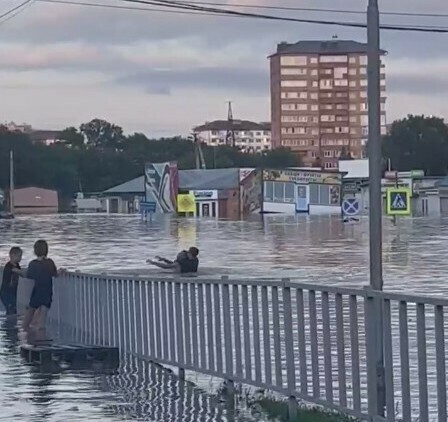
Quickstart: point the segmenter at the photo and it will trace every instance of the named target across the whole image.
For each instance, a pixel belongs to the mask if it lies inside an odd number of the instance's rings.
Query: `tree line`
[[[50,146],[32,142],[28,134],[19,132],[12,132],[0,126],[0,188],[6,188],[9,184],[9,151],[14,150],[15,176],[16,186],[38,186],[56,190],[65,198],[73,197],[75,192],[101,192],[106,189],[141,175],[146,163],[177,161],[179,169],[193,169],[196,164],[194,145],[192,141],[179,137],[155,139],[150,139],[140,132],[125,136],[121,127],[100,119],[95,119],[90,122],[83,124],[78,128],[70,127],[62,131],[58,137],[60,141]],[[247,154],[228,146],[211,147],[203,145],[203,152],[207,168],[254,167],[269,167],[276,168],[301,165],[300,159],[288,149],[283,148],[258,154]]]

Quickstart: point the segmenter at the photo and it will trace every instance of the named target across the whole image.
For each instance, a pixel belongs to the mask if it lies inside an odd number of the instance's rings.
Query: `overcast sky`
[[[365,40],[365,31],[305,24],[153,12],[117,10],[47,3],[36,0],[34,4],[12,19],[0,23],[0,121],[27,122],[40,129],[58,129],[88,121],[96,117],[107,119],[122,126],[127,133],[140,131],[154,137],[188,133],[191,127],[209,120],[226,118],[226,101],[233,100],[235,118],[265,121],[270,119],[268,55],[275,51],[277,43],[283,41],[294,42],[306,39],[330,39],[335,33],[342,39]],[[421,113],[448,116],[448,34],[421,34],[383,31],[381,46],[389,52],[386,62],[388,97],[387,109],[389,122],[410,113]],[[226,0],[230,4],[278,5],[329,8],[344,10],[363,10],[368,0]],[[388,0],[380,2],[382,10],[427,13],[448,13],[448,3],[444,0]],[[431,25],[448,25],[448,18],[435,18],[384,16],[383,23]],[[363,16],[330,13],[288,12],[289,16],[347,21],[363,20]],[[17,5],[24,0],[0,0],[0,14]],[[123,5],[119,0],[83,0],[88,2]],[[264,13],[281,14],[275,11],[259,10]]]

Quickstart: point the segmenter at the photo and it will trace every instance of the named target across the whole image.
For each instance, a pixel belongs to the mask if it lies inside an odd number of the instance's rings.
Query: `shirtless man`
[[[168,269],[173,270],[180,273],[197,273],[198,269],[199,261],[198,259],[199,251],[196,247],[190,247],[188,251],[182,251],[177,255],[176,260],[172,261],[158,256],[155,258],[158,260],[147,260],[147,263],[158,267],[164,269]]]

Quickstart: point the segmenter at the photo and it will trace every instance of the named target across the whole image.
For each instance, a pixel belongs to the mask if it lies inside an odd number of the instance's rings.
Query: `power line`
[[[275,21],[280,21],[315,24],[331,26],[339,26],[357,28],[365,28],[368,26],[364,23],[356,22],[350,22],[334,21],[315,19],[306,19],[262,14],[250,13],[221,8],[203,7],[187,2],[164,0],[120,0],[129,3],[151,5],[177,9],[200,11],[225,15],[268,20]],[[381,30],[406,31],[434,33],[448,33],[448,27],[433,26],[397,25],[386,24],[381,26]]]
[[[69,0],[36,0],[41,2],[103,8],[163,13],[171,13],[189,15],[199,15],[229,17],[249,18],[302,23],[359,28],[366,28],[366,24],[359,22],[353,22],[333,21],[287,17],[242,12],[233,10],[218,8],[203,7],[199,5],[203,3],[218,4],[218,3],[191,1],[193,2],[177,1],[155,0],[118,0],[123,2],[151,6],[158,6],[163,8],[161,9],[132,6],[124,6],[87,2],[81,2]],[[441,26],[427,25],[386,24],[381,26],[381,29],[399,31],[408,31],[430,33],[448,33],[448,27]],[[335,11],[334,9],[312,9],[321,12],[330,12]],[[352,11],[337,11],[342,13],[347,12],[364,14],[364,12]],[[400,12],[384,12],[387,14],[397,14]],[[411,14],[402,13],[403,16],[415,16]],[[424,15],[416,14],[416,16],[433,16],[429,14]],[[448,15],[434,15],[448,17]]]
[[[217,14],[213,13],[195,12],[177,10],[173,10],[150,8],[146,7],[130,6],[110,5],[112,4],[96,3],[79,1],[65,0],[35,0],[44,3],[48,3],[68,5],[74,5],[86,7],[92,7],[101,8],[122,10],[137,11],[149,12],[164,13],[179,14],[194,15],[204,15],[213,16]]]
[[[11,19],[16,16],[24,10],[25,10],[27,6],[30,6],[34,0],[27,0],[22,3],[12,8],[0,15],[0,23],[3,23]]]
[[[192,0],[186,1],[179,0],[178,3],[187,3],[196,5],[234,7],[252,9],[278,10],[281,11],[294,11],[335,13],[348,14],[365,15],[367,12],[360,10],[349,10],[347,9],[343,10],[339,9],[319,8],[294,7],[292,6],[270,6],[258,4],[251,4],[233,3],[230,5],[227,3]],[[395,16],[418,17],[448,17],[448,14],[427,13],[403,12],[384,11],[379,14],[386,16]]]

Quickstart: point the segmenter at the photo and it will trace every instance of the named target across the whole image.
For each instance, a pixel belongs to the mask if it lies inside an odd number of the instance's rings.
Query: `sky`
[[[0,122],[30,123],[37,129],[62,129],[69,126],[77,126],[94,118],[102,118],[121,125],[126,133],[142,132],[151,137],[157,137],[188,134],[192,127],[211,120],[227,118],[227,101],[233,101],[234,118],[262,121],[270,121],[269,78],[269,55],[275,52],[278,43],[313,39],[327,40],[336,35],[341,39],[367,40],[365,30],[307,24],[184,14],[110,9],[37,1],[9,20],[0,20]],[[448,117],[448,34],[428,34],[382,31],[382,48],[388,51],[386,66],[388,98],[387,105],[387,122],[411,114],[428,114]],[[236,4],[328,8],[342,10],[365,10],[367,0],[208,0]],[[380,10],[389,12],[448,13],[448,3],[444,0],[380,0]],[[363,15],[321,12],[285,12],[249,9],[249,11],[314,19],[349,21],[365,20]],[[382,17],[382,23],[448,26],[448,17],[431,18],[387,15]],[[24,0],[0,0],[0,14],[19,4]],[[83,0],[90,3],[117,5],[129,4],[119,0]]]

